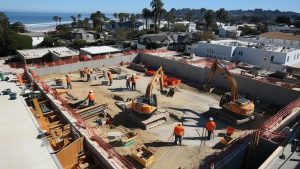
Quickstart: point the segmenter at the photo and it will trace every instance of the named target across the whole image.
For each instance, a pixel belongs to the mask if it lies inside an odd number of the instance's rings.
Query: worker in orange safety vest
[[[89,106],[91,106],[95,105],[95,101],[96,97],[93,91],[91,90],[90,89],[89,94],[87,98],[89,102],[89,104],[88,102]]]
[[[211,136],[211,135],[216,128],[216,123],[214,122],[212,117],[210,117],[208,122],[206,123],[205,128],[206,128],[208,132],[208,136],[207,139],[210,140]]]
[[[107,73],[110,84],[110,87],[112,85],[113,77],[111,72],[109,70]]]
[[[179,141],[179,143],[180,147],[182,142],[182,138],[184,135],[184,128],[181,124],[177,124],[179,125],[175,126],[174,131],[174,133],[173,133],[175,137],[174,145],[177,145],[177,141]]]
[[[72,81],[70,76],[68,75],[66,75],[67,89],[72,89],[71,81],[72,83]]]

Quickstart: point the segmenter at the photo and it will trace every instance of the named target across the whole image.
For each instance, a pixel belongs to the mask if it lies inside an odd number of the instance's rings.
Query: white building
[[[32,46],[35,46],[42,42],[44,40],[45,34],[41,32],[30,32],[28,33],[19,33],[22,35],[28,36],[32,38]]]
[[[120,49],[109,46],[90,46],[92,47],[80,48],[80,55],[87,55],[89,57],[94,57],[103,55],[107,55],[108,53],[108,55],[117,53],[121,53],[122,51]]]
[[[227,37],[231,38],[232,37],[239,37],[241,35],[241,31],[239,29],[238,31],[238,26],[234,25],[230,26],[231,25],[226,25],[222,23],[218,23],[216,24],[220,27],[218,28],[219,30],[219,36],[224,38]]]
[[[276,32],[265,32],[267,33],[260,34],[258,37],[258,41],[262,42],[263,43],[269,43],[284,46],[289,47],[300,48],[300,36],[296,36],[296,35],[290,33]]]
[[[178,21],[174,23],[177,24],[182,24],[187,27],[187,32],[195,32],[196,30],[196,24],[194,22],[184,21]]]
[[[300,61],[300,49],[281,47],[283,46],[269,45],[258,43],[252,43],[243,41],[233,40],[222,40],[218,41],[214,41],[206,42],[202,41],[197,44],[193,46],[187,47],[187,53],[194,53],[199,56],[213,58],[218,59],[222,59],[230,61],[239,61],[258,66],[266,69],[270,71],[284,70],[287,66],[295,63]]]
[[[298,31],[300,31],[300,29],[298,28],[293,27],[295,26],[289,26],[285,24],[280,24],[276,25],[269,25],[268,28],[268,32],[283,32],[292,33]]]

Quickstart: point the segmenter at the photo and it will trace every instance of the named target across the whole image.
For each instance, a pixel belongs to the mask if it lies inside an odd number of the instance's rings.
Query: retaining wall
[[[39,76],[50,75],[48,74],[59,73],[65,73],[77,71],[81,68],[87,67],[92,68],[97,68],[105,66],[114,66],[120,64],[120,62],[130,62],[135,58],[137,54],[132,54],[134,55],[118,56],[114,56],[111,58],[97,60],[93,60],[89,61],[81,62],[70,64],[55,66],[51,67],[39,68],[33,68],[32,70],[38,74]]]
[[[246,95],[250,98],[256,97],[265,102],[271,104],[282,106],[284,106],[290,103],[300,97],[300,92],[286,88],[281,87],[273,84],[267,83],[246,77],[238,75],[234,75],[237,82],[239,86],[239,93]],[[140,59],[142,63],[148,63],[154,66],[163,66],[163,70],[167,73],[176,75],[183,78],[193,81],[199,82],[199,85],[204,83],[206,81],[210,68],[204,68],[188,64],[178,62],[173,60],[167,59],[160,57],[147,54],[139,54]],[[223,89],[228,90],[228,86],[222,75],[216,74],[212,81],[215,86]]]

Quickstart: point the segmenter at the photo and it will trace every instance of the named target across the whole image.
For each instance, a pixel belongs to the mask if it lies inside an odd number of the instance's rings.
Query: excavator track
[[[153,115],[149,116],[148,116],[134,112],[130,109],[127,109],[128,117],[129,120],[139,125],[142,129],[146,130],[160,125],[165,123],[167,119],[168,115],[168,112],[162,109],[158,109]]]
[[[220,118],[226,121],[231,124],[235,125],[239,125],[250,121],[255,119],[253,114],[249,116],[241,116],[227,110],[223,108],[217,108],[211,107],[209,111],[210,112],[214,115],[215,115]]]

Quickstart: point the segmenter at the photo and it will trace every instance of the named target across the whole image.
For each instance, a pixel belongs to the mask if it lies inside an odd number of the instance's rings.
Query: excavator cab
[[[227,92],[223,94],[219,103],[219,106],[222,107],[223,107],[223,105],[231,101],[231,93],[229,92]]]

